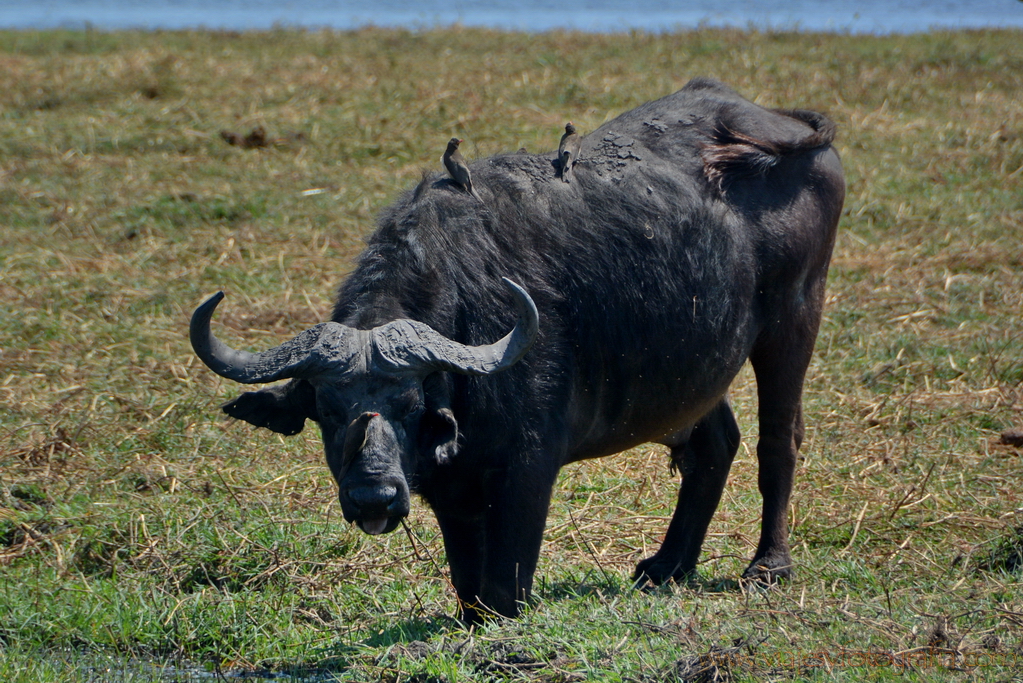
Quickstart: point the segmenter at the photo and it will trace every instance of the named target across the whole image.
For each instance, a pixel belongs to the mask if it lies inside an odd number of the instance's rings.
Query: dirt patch
[[[1002,432],[1000,436],[1000,444],[1016,447],[1023,447],[1023,429],[1009,429]]]

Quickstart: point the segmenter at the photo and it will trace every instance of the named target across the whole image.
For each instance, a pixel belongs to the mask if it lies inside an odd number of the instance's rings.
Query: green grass
[[[440,31],[209,33],[0,32],[0,676],[3,681],[185,681],[227,673],[347,681],[713,681],[1013,681],[1023,667],[1023,604],[1020,563],[1023,457],[998,437],[1023,422],[1023,33],[984,31],[885,37],[713,31],[657,35],[522,34],[455,29]],[[828,305],[806,389],[807,434],[790,519],[797,574],[790,583],[765,592],[736,584],[757,539],[755,387],[748,369],[735,381],[732,398],[745,437],[694,583],[642,593],[628,585],[631,569],[658,546],[676,495],[664,450],[653,446],[565,469],[555,495],[537,578],[536,604],[519,619],[466,632],[451,619],[455,605],[439,533],[429,512],[416,505],[405,531],[373,539],[343,523],[315,428],[287,440],[222,418],[216,407],[239,390],[201,367],[186,342],[187,317],[205,295],[222,288],[230,295],[217,332],[240,347],[263,348],[328,317],[335,288],[351,268],[378,211],[437,164],[445,140],[458,134],[474,157],[515,149],[553,150],[566,119],[587,130],[640,103],[668,94],[696,75],[716,76],[763,105],[820,109],[837,120],[849,191],[830,278]],[[252,151],[226,145],[220,130],[245,134],[261,124],[274,144]]]

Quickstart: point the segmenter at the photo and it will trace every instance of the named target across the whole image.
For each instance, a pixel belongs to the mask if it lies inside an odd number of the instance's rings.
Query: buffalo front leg
[[[481,623],[488,616],[516,616],[520,608],[530,597],[532,582],[539,555],[556,468],[541,466],[544,456],[534,458],[488,474],[468,489],[462,487],[454,505],[450,497],[438,497],[434,509],[443,537],[451,573],[451,580],[458,597],[461,620],[469,624]]]
[[[483,564],[484,525],[482,516],[467,516],[435,511],[442,534],[451,575],[451,581],[458,597],[460,618],[468,623],[477,623],[480,616],[476,609],[478,605],[481,585]]]
[[[475,608],[478,613],[514,617],[530,598],[533,578],[538,560],[549,507],[551,493],[557,472],[544,454],[537,454],[487,478],[486,489],[489,495],[485,515],[485,533],[483,565],[480,588]]]
[[[683,474],[676,507],[661,547],[653,556],[642,561],[637,566],[632,579],[639,585],[649,582],[660,584],[670,580],[680,580],[694,573],[703,542],[712,517],[719,503],[740,439],[738,427],[727,400],[723,400],[696,425],[685,442],[672,444],[671,458]]]

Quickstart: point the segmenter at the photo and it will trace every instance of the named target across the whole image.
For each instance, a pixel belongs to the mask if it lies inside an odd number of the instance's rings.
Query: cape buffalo
[[[390,533],[408,513],[410,492],[418,493],[437,514],[463,619],[474,622],[487,614],[515,615],[530,593],[555,477],[566,463],[618,453],[646,441],[666,444],[682,477],[677,505],[661,548],[636,567],[635,580],[660,583],[692,573],[740,440],[725,392],[747,358],[755,370],[759,399],[759,489],[763,497],[762,532],[746,577],[770,581],[791,573],[786,515],[803,428],[800,394],[821,317],[827,271],[844,195],[844,181],[830,120],[811,111],[763,109],[712,79],[695,79],[678,92],[623,114],[583,138],[571,183],[561,182],[553,155],[505,154],[470,164],[480,202],[445,177],[429,176],[384,211],[355,270],[340,287],[331,322],[321,323],[268,352],[251,353],[230,349],[212,335],[209,322],[222,293],[201,304],[191,320],[191,341],[202,362],[224,377],[243,383],[290,382],[243,394],[222,407],[227,414],[282,434],[297,434],[309,418],[319,425],[344,516],[369,534]]]

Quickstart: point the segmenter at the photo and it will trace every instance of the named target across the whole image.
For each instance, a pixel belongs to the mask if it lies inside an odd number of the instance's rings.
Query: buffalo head
[[[491,345],[469,346],[450,340],[424,323],[402,318],[365,331],[334,322],[320,323],[279,346],[259,354],[232,349],[214,336],[209,325],[213,312],[225,295],[216,293],[196,309],[190,322],[190,338],[194,351],[209,368],[224,377],[247,385],[291,378],[290,383],[244,394],[223,406],[225,413],[288,436],[300,432],[307,417],[321,427],[327,461],[339,487],[339,499],[345,519],[358,524],[368,534],[391,532],[409,512],[409,483],[424,462],[442,465],[457,451],[458,425],[447,402],[446,385],[437,378],[440,371],[483,376],[506,369],[520,360],[536,339],[539,319],[534,302],[521,287],[507,279],[503,280],[513,294],[519,318],[512,332]]]

